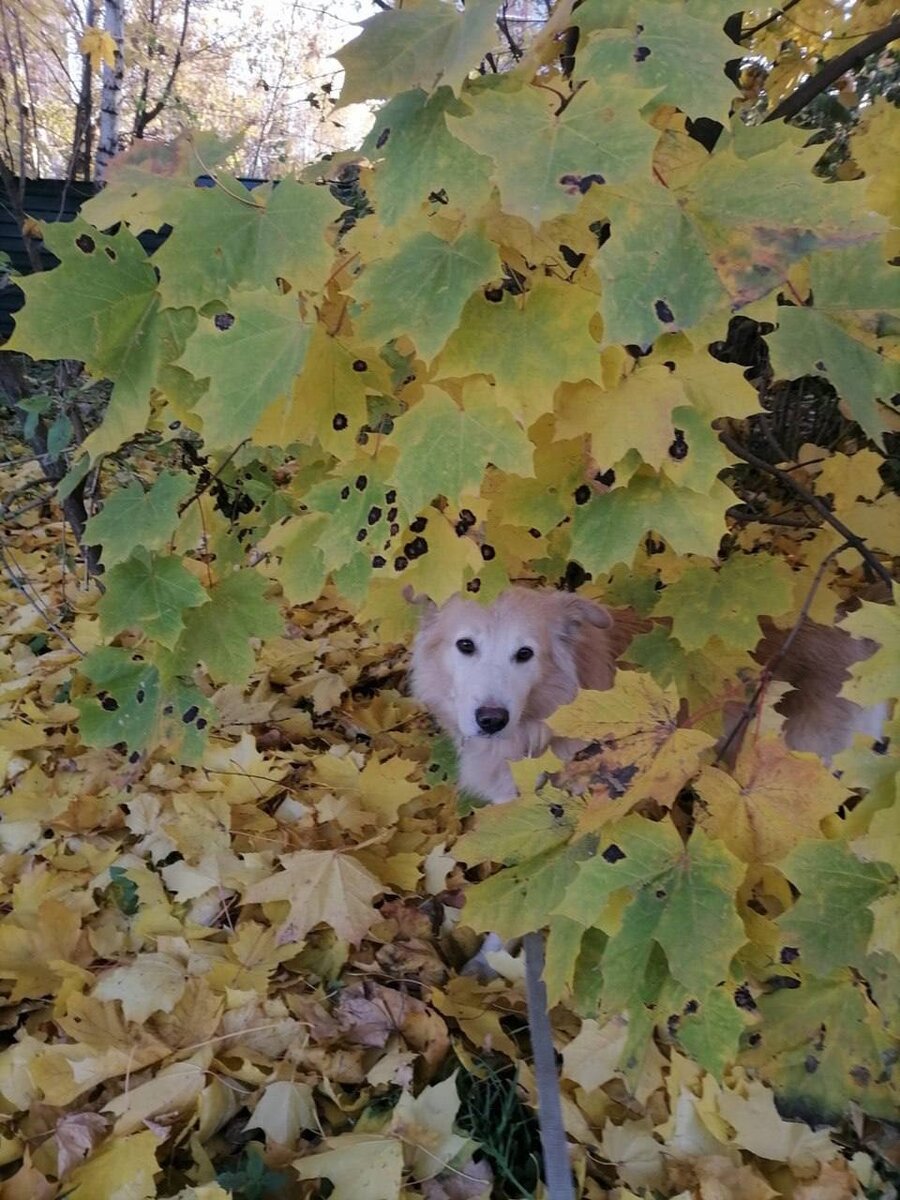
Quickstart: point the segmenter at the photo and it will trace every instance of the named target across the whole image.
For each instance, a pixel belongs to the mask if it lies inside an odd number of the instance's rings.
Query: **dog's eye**
[[[468,656],[475,653],[475,644],[470,638],[462,638],[456,641],[456,648],[464,655]]]
[[[532,648],[525,646],[516,651],[513,659],[518,663],[523,663],[532,659],[534,655],[534,652]]]

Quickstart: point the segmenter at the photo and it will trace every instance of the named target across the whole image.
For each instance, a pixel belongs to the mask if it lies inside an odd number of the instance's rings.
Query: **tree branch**
[[[864,539],[853,533],[840,519],[836,517],[822,500],[802,485],[788,472],[767,462],[751,452],[725,430],[719,432],[719,440],[738,458],[757,469],[779,480],[819,514],[827,524],[831,525],[860,556],[874,573],[892,588],[894,582],[890,573],[865,544]]]
[[[889,24],[871,34],[843,53],[825,63],[821,70],[798,87],[792,94],[788,96],[765,118],[765,122],[791,119],[804,109],[809,103],[833,84],[846,72],[859,64],[865,59],[900,37],[900,17],[895,17]]]
[[[744,41],[753,36],[782,17],[787,12],[798,4],[801,0],[788,0],[782,7],[775,9],[773,13],[768,17],[749,29],[740,31],[740,40]]]

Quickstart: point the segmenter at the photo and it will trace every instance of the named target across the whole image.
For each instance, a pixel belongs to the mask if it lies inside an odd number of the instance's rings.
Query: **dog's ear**
[[[430,623],[438,612],[437,606],[431,598],[422,593],[416,594],[411,584],[403,589],[402,595],[406,601],[420,610],[420,626],[423,627]]]
[[[608,610],[595,601],[569,593],[558,593],[562,601],[562,616],[564,636],[575,638],[587,625],[598,629],[609,629],[614,622]]]

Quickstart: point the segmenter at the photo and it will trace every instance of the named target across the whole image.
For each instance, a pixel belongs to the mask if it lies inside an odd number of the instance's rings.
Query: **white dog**
[[[489,606],[455,596],[439,609],[427,600],[412,652],[412,690],[453,738],[459,753],[461,787],[494,803],[508,801],[517,795],[508,761],[540,755],[549,745],[562,754],[573,749],[562,739],[555,739],[545,721],[560,706],[573,700],[580,688],[608,689],[615,675],[615,648],[610,635],[613,620],[605,607],[568,592],[511,587]]]
[[[462,788],[495,804],[511,800],[517,793],[508,762],[540,755],[548,746],[565,759],[584,744],[555,737],[545,722],[558,707],[573,700],[580,688],[604,690],[613,686],[616,654],[624,644],[608,610],[591,600],[558,590],[510,587],[489,607],[456,595],[441,607],[420,598],[424,614],[412,648],[412,690],[456,742]],[[874,643],[851,639],[845,631],[805,622],[785,655],[779,656],[785,633],[768,629],[760,660],[778,662],[772,676],[790,683],[796,690],[788,693],[778,706],[787,718],[783,733],[789,748],[817,752],[826,762],[851,742],[857,732],[879,737],[887,706],[867,711],[838,696],[849,665],[873,652]]]

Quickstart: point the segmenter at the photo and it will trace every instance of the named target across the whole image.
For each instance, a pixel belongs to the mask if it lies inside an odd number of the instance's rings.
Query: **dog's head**
[[[427,604],[412,649],[412,690],[455,738],[488,737],[515,738],[526,721],[541,721],[574,698],[580,686],[599,688],[611,686],[614,667],[607,632],[612,623],[609,613],[597,603],[569,593],[511,587],[489,606],[455,596],[440,608]]]

